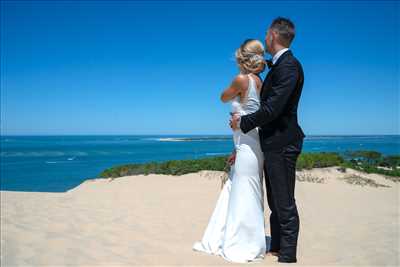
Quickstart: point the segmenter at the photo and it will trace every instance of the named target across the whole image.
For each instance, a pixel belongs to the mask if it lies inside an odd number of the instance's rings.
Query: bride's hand
[[[236,113],[232,113],[234,114],[231,114],[231,118],[229,122],[230,127],[234,130],[238,130],[240,126],[239,127],[240,123],[240,114]]]
[[[229,156],[227,161],[229,165],[233,165],[235,161],[236,157],[236,152],[234,151],[235,152],[231,152],[233,153]]]

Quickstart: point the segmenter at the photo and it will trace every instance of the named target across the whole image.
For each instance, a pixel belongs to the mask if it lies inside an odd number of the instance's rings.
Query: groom
[[[258,126],[261,146],[264,153],[264,167],[268,204],[271,211],[270,221],[271,235],[271,241],[270,252],[278,253],[278,262],[297,262],[296,254],[299,229],[299,217],[294,196],[295,188],[295,172],[296,162],[301,151],[305,135],[298,124],[297,113],[297,108],[303,85],[304,78],[302,66],[289,49],[295,35],[295,26],[289,19],[279,17],[274,20],[268,30],[265,40],[267,50],[272,56],[272,66],[263,83],[260,97],[261,101],[259,111],[241,117],[235,113],[231,119],[230,124],[233,129],[241,129],[244,134]]]

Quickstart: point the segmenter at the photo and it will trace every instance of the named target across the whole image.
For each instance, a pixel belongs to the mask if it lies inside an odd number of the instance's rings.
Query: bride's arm
[[[242,74],[238,74],[233,80],[230,86],[223,91],[220,98],[222,102],[227,102],[239,95],[240,96],[247,86],[248,84],[248,77]]]

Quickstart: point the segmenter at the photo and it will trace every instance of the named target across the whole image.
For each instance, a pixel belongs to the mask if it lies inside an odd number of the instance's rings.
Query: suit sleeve
[[[260,106],[259,110],[254,113],[242,116],[241,118],[240,127],[243,133],[246,133],[255,128],[266,124],[274,120],[278,116],[280,115],[294,89],[295,89],[299,76],[297,68],[295,64],[291,63],[285,63],[287,64],[278,67],[273,74],[275,77],[272,78],[272,87],[268,93],[265,99],[261,99]]]

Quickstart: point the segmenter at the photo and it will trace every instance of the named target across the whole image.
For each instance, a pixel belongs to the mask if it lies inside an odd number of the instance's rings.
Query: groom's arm
[[[272,121],[279,115],[280,115],[294,89],[295,89],[299,76],[297,68],[295,64],[291,62],[287,62],[285,65],[277,66],[277,68],[273,74],[276,78],[273,77],[272,82],[272,88],[268,89],[272,91],[267,92],[268,95],[266,99],[262,99],[260,103],[260,108],[254,113],[242,116],[240,119],[240,127],[243,133],[246,133],[256,127],[264,125]]]

